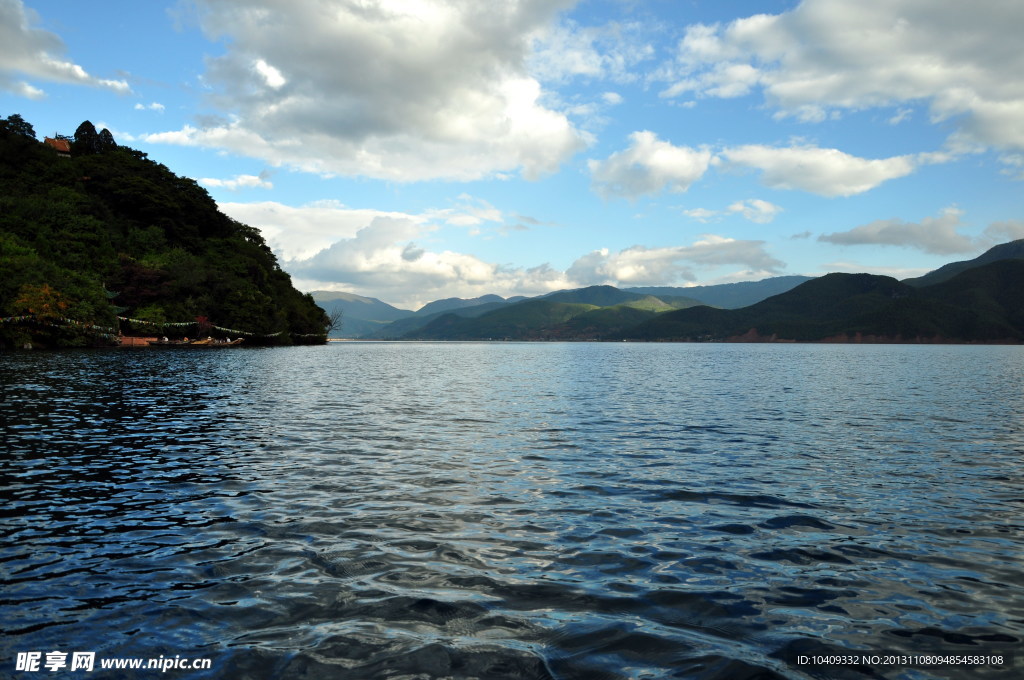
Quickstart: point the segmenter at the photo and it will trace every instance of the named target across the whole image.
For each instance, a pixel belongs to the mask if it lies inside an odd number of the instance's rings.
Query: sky
[[[0,117],[20,113],[41,137],[72,133],[84,119],[206,188],[224,213],[260,230],[299,290],[345,290],[411,309],[440,298],[527,295],[590,285],[689,286],[832,272],[867,272],[905,278],[978,254],[995,244],[1024,237],[1024,4],[1016,0],[823,0],[746,2],[739,0],[193,0],[157,1],[0,0]]]

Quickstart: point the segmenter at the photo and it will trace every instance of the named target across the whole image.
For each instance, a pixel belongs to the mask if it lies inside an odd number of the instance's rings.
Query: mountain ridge
[[[867,274],[830,274],[802,284],[790,291],[738,310],[715,310],[705,307],[680,310],[643,322],[623,335],[623,339],[673,341],[788,341],[811,342],[847,341],[870,342],[1021,342],[1024,338],[1024,298],[1018,294],[1024,287],[1024,260],[1004,259],[966,270],[939,284],[917,288],[890,277]]]
[[[972,267],[941,283],[918,288],[889,276],[835,273],[807,280],[784,292],[739,309],[725,309],[692,304],[680,309],[660,298],[606,286],[595,286],[556,293],[518,303],[468,308],[438,315],[416,328],[392,336],[398,339],[465,340],[606,340],[681,341],[910,342],[1021,342],[1024,336],[1024,259],[1008,258]]]
[[[969,260],[950,263],[919,277],[904,279],[904,283],[917,287],[932,285],[943,282],[966,270],[992,262],[1005,259],[1024,259],[1024,238],[1004,243],[995,245],[977,257]]]
[[[686,287],[668,287],[664,286],[630,287],[622,289],[631,292],[640,292],[658,296],[668,295],[689,297],[709,306],[732,309],[751,305],[773,295],[779,294],[791,289],[798,285],[814,278],[800,275],[769,277],[761,280]]]
[[[331,330],[331,337],[340,338],[366,336],[398,320],[412,316],[414,312],[397,308],[376,298],[368,297],[346,292],[317,290],[309,292],[315,302],[322,307],[329,316],[341,312],[340,327]]]

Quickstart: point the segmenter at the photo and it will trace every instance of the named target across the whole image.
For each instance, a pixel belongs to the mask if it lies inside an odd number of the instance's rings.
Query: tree
[[[117,145],[111,132],[106,127],[98,134],[98,146],[100,151],[104,151],[116,149]]]
[[[7,129],[14,133],[19,134],[35,140],[36,134],[32,125],[26,121],[18,114],[13,114],[3,121],[6,125]]]
[[[25,313],[33,315],[40,319],[48,320],[62,318],[70,306],[65,296],[45,283],[41,285],[26,284],[21,287],[18,298],[14,302],[14,311],[18,313]]]
[[[342,330],[343,311],[339,308],[326,315],[324,324],[325,330],[325,334],[329,336],[330,334],[336,330]]]
[[[87,155],[99,153],[102,150],[100,144],[100,137],[91,121],[86,120],[79,125],[74,134],[74,141],[72,148],[75,155]]]

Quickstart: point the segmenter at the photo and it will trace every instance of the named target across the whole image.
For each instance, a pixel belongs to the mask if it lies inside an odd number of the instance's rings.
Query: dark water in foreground
[[[1024,347],[993,347],[559,344],[350,344],[288,349],[83,351],[0,355],[4,386],[0,568],[0,677],[278,678],[949,678],[1024,677],[1022,658],[1012,666],[808,666],[798,661],[810,654],[1015,654],[1024,639]],[[98,657],[211,658],[212,671],[183,670],[14,672],[17,651],[95,651]]]

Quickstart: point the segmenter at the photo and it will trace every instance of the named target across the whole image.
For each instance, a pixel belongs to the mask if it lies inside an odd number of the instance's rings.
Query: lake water
[[[320,347],[213,350],[150,349],[19,353],[1,355],[3,416],[0,674],[5,677],[541,679],[694,678],[1024,678],[1019,651],[1024,637],[1024,347],[500,343],[339,343]],[[811,666],[801,656],[852,654],[1005,655],[1005,664]],[[95,651],[97,671],[15,672],[17,652]],[[169,658],[210,659],[211,671],[98,670],[99,658]]]

